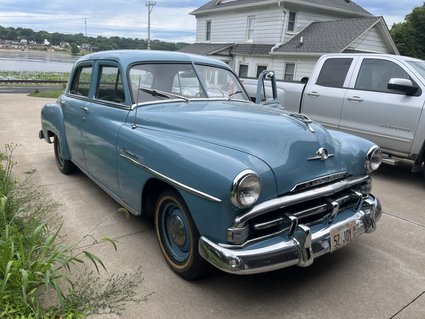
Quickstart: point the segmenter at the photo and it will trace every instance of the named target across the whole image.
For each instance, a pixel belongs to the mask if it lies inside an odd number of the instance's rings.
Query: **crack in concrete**
[[[420,295],[415,298],[410,302],[406,305],[400,310],[388,319],[393,319],[411,305],[417,300],[423,296],[424,294],[425,296],[425,291],[423,291]]]
[[[384,214],[403,221],[420,227],[425,228],[425,225],[403,218],[389,213],[384,212],[381,214]]]

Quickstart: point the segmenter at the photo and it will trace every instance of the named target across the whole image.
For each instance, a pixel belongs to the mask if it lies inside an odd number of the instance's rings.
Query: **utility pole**
[[[87,18],[84,18],[85,28],[85,35],[87,38]]]
[[[148,38],[147,49],[150,50],[150,42],[151,36],[150,38],[151,24],[150,20],[151,16],[151,13],[153,9],[153,8],[156,4],[157,3],[153,1],[149,1],[145,4],[148,8]]]

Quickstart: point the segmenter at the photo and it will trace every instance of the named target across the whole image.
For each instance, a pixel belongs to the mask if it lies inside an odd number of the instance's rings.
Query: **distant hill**
[[[105,37],[101,36],[93,37],[88,37],[81,33],[75,34],[50,33],[46,31],[34,31],[28,28],[22,28],[4,27],[0,26],[0,40],[15,41],[29,43],[34,43],[41,45],[48,43],[53,46],[68,45],[73,48],[73,52],[76,53],[75,47],[80,47],[89,44],[93,51],[99,51],[117,49],[147,49],[147,40],[143,39],[135,39],[115,36],[111,37]],[[151,40],[151,49],[156,50],[160,50],[175,51],[187,45],[187,43],[175,43],[156,40]]]

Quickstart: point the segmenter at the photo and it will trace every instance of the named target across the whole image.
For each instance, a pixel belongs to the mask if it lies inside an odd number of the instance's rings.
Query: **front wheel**
[[[198,244],[200,236],[192,219],[189,211],[182,197],[176,191],[166,191],[160,195],[156,205],[155,214],[155,222],[156,232],[162,253],[168,264],[175,273],[188,280],[197,279],[206,275],[211,267],[200,255],[198,249]]]
[[[62,149],[60,143],[60,142],[57,136],[55,136],[54,139],[54,150],[56,162],[57,166],[61,173],[68,175],[74,173],[76,170],[76,166],[69,160],[67,160],[63,158]]]

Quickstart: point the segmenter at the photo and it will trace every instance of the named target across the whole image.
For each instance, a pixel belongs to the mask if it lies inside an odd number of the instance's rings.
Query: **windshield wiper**
[[[154,97],[160,97],[169,99],[172,97],[176,97],[185,101],[185,102],[189,102],[190,100],[190,99],[183,96],[155,89],[143,88],[141,87],[138,89],[146,93],[150,94]]]
[[[233,96],[239,94],[243,93],[243,92],[242,90],[238,90],[234,92],[229,94],[228,99],[228,101],[232,99]]]

